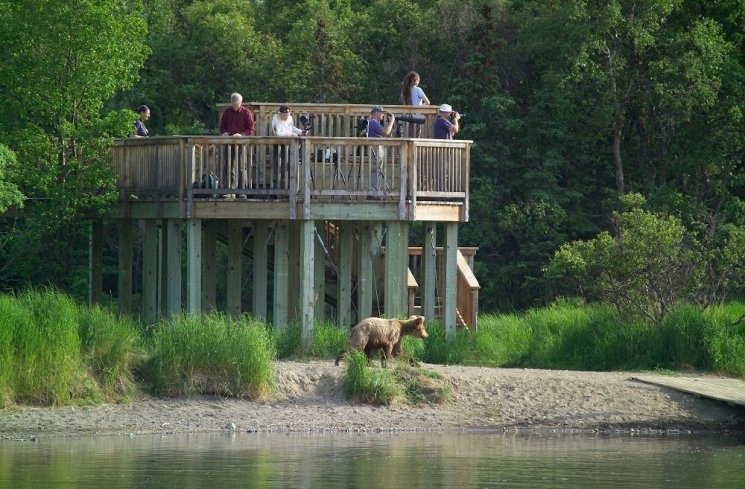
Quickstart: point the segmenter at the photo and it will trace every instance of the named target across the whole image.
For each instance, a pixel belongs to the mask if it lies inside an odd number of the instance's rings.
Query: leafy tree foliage
[[[200,133],[216,128],[216,105],[238,90],[246,100],[302,102],[398,103],[402,78],[412,68],[421,74],[421,84],[433,104],[449,103],[464,114],[459,138],[472,140],[470,222],[462,227],[462,244],[479,247],[476,273],[482,285],[480,300],[483,310],[527,308],[553,300],[556,293],[541,270],[566,242],[615,243],[622,225],[629,239],[641,228],[660,226],[672,241],[679,225],[687,251],[697,254],[692,273],[708,286],[678,294],[703,305],[742,292],[740,264],[745,216],[745,3],[737,0],[510,0],[126,0],[0,1],[0,95],[7,109],[0,115],[0,138],[18,157],[19,164],[7,166],[5,180],[17,184],[32,212],[51,223],[70,223],[72,217],[107,206],[112,181],[106,171],[107,137],[129,133],[134,114],[126,110],[145,102],[151,109],[153,134]],[[81,257],[61,253],[41,224],[35,232],[33,251],[8,238],[31,227],[6,221],[2,252],[1,278],[9,280],[8,269],[33,275],[33,281],[49,281],[37,257],[47,254],[72,269]],[[644,210],[619,210],[619,196],[638,192],[647,198]],[[66,224],[53,232],[69,243],[84,239],[83,230]]]
[[[3,256],[3,278],[6,284],[22,283],[29,279],[41,282],[54,282],[69,288],[75,280],[70,274],[75,268],[69,267],[72,254],[84,249],[76,241],[82,234],[80,221],[72,219],[106,209],[112,200],[114,183],[109,166],[109,149],[113,138],[130,134],[135,116],[131,111],[116,111],[102,117],[101,111],[108,99],[135,81],[149,49],[143,43],[146,27],[139,1],[104,0],[52,0],[46,1],[18,0],[11,2],[0,2],[0,44],[0,89],[4,110],[0,115],[0,141],[8,145],[17,155],[19,164],[8,169],[8,180],[17,185],[27,198],[28,219],[3,223],[6,238],[0,251]]]

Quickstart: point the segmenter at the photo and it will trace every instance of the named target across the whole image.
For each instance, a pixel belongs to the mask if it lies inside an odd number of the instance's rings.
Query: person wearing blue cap
[[[367,137],[387,137],[391,134],[395,121],[395,116],[391,113],[386,114],[383,108],[379,104],[372,107],[370,119],[368,123],[367,133]],[[384,126],[382,122],[384,115],[387,115],[387,119]]]

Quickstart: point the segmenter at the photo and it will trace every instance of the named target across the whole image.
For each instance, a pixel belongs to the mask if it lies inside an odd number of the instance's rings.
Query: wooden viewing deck
[[[280,326],[296,319],[302,324],[305,338],[314,321],[326,317],[326,305],[332,297],[337,321],[344,327],[372,313],[393,316],[419,311],[429,318],[440,317],[450,334],[458,323],[477,327],[478,284],[471,273],[473,250],[470,263],[457,248],[457,224],[468,220],[470,141],[415,138],[366,138],[357,136],[358,121],[369,115],[370,105],[293,105],[294,110],[315,115],[312,136],[296,138],[267,137],[271,118],[279,104],[251,104],[257,124],[257,137],[183,136],[126,139],[115,143],[112,153],[120,200],[111,217],[120,223],[119,301],[122,312],[132,311],[132,219],[143,221],[143,277],[141,314],[148,322],[183,309],[197,312],[215,307],[215,248],[218,241],[227,244],[227,312],[238,315],[245,309]],[[252,308],[243,308],[240,302],[241,276],[240,257],[248,251],[252,261]],[[421,221],[423,248],[409,250],[409,225]],[[422,134],[430,134],[437,108],[424,106],[416,111],[425,117]],[[182,302],[181,234],[186,234],[186,300]],[[418,125],[405,123],[400,128],[401,135],[414,134]],[[411,107],[386,107],[393,113],[411,112]],[[212,188],[202,188],[211,174],[218,183]],[[407,262],[409,255],[419,255],[413,271]],[[437,227],[441,227],[445,240],[437,247]],[[270,285],[272,311],[268,310]]]

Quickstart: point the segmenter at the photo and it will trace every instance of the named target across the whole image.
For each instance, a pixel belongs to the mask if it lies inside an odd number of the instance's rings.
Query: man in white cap
[[[459,129],[459,125],[460,113],[454,112],[449,104],[442,104],[438,110],[438,116],[433,125],[434,139],[445,139],[449,140],[453,139],[454,135],[458,133]]]

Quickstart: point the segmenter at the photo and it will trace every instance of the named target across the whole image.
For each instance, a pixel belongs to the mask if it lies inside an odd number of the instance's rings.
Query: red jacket
[[[241,106],[238,111],[234,111],[231,106],[223,112],[220,123],[220,135],[228,133],[228,135],[239,134],[245,136],[249,136],[255,134],[255,126],[252,112],[248,108]]]

